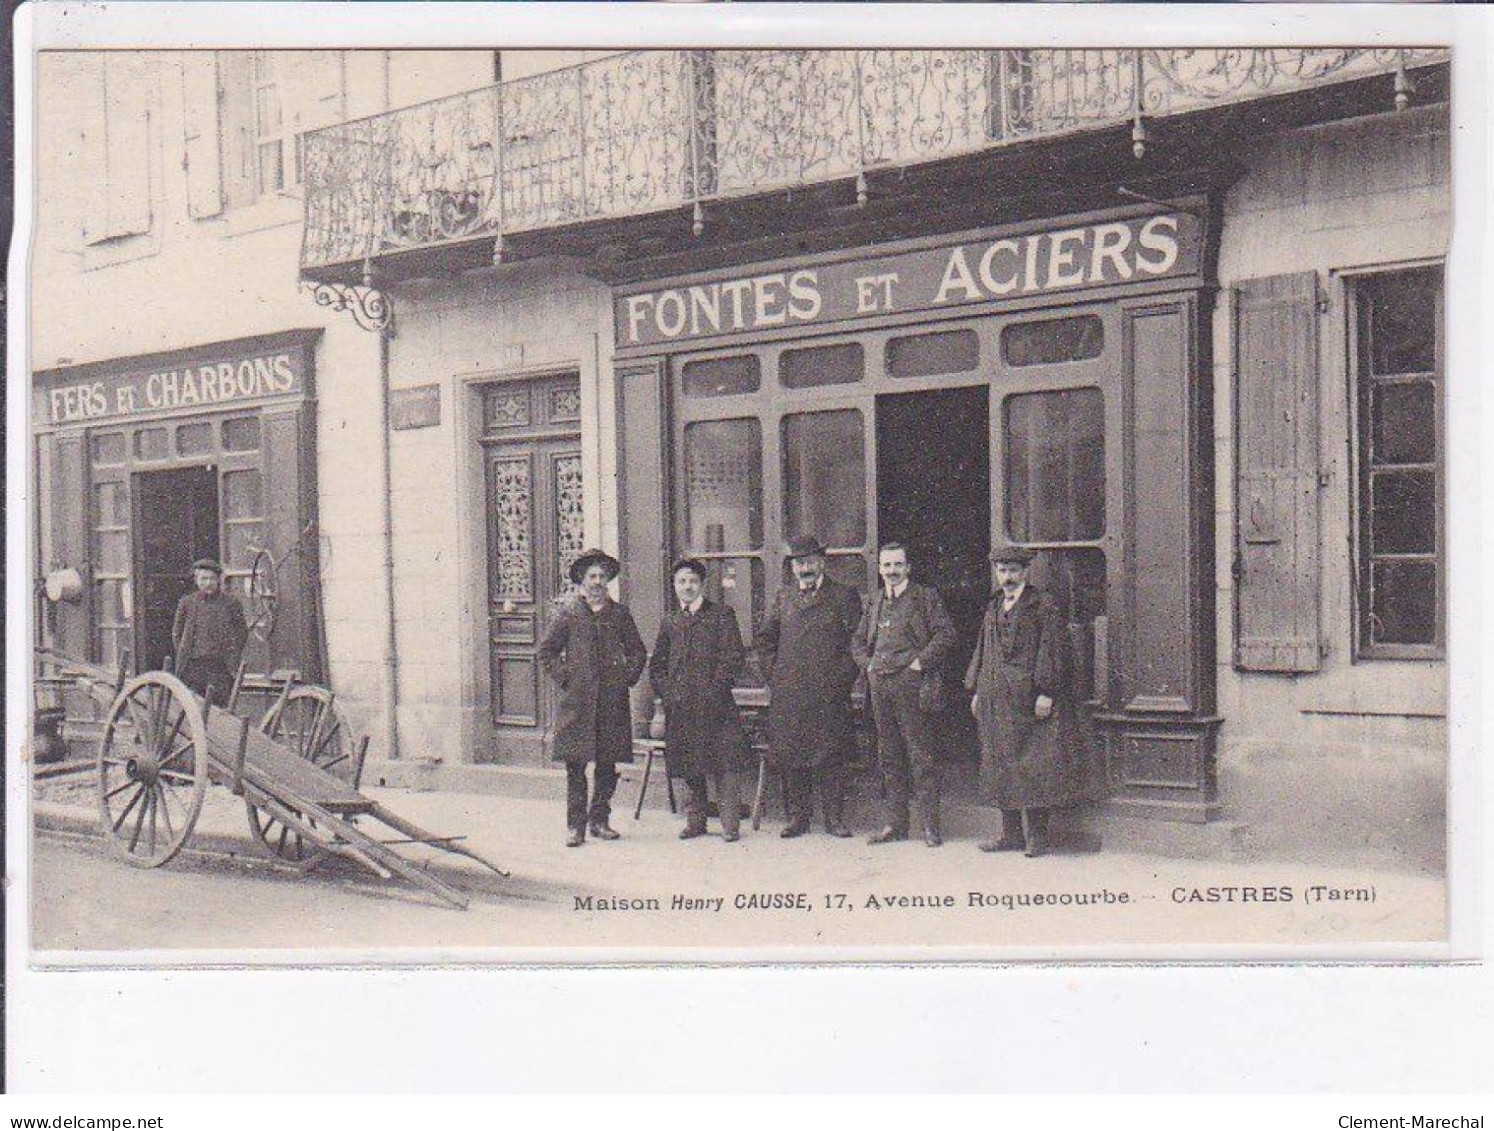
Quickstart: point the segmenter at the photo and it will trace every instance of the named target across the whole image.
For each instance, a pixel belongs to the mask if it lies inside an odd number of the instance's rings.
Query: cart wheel
[[[274,559],[268,550],[261,549],[255,553],[248,582],[249,630],[255,639],[261,642],[267,642],[274,631],[278,605],[278,580]]]
[[[102,828],[116,854],[135,867],[157,867],[169,861],[185,844],[200,814],[209,780],[207,736],[201,702],[176,676],[153,670],[125,682],[113,702],[100,743],[97,761]]]
[[[331,692],[321,686],[303,685],[294,688],[284,702],[275,704],[261,722],[261,731],[302,758],[345,781],[352,780],[354,743],[352,733],[342,712],[335,704]],[[294,863],[309,863],[325,852],[320,846],[267,810],[246,801],[249,824],[257,839],[276,857]],[[303,817],[313,828],[316,822]]]

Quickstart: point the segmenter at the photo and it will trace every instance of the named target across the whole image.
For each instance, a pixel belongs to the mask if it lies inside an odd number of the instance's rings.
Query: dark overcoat
[[[982,747],[980,793],[983,803],[1009,809],[1056,807],[1083,801],[1083,775],[1086,759],[1084,738],[1078,726],[1067,664],[1067,630],[1060,612],[1050,599],[1028,584],[1009,613],[1003,610],[1004,595],[998,590],[986,609],[980,639],[966,674],[965,686],[979,697],[976,712]],[[1037,719],[1033,709],[1040,694],[1053,700],[1053,711],[1045,721]]]
[[[768,678],[771,697],[768,724],[770,752],[775,764],[786,769],[815,768],[849,756],[855,742],[851,693],[859,671],[851,655],[852,638],[861,619],[861,600],[854,589],[824,577],[818,589],[801,590],[795,582],[780,589],[755,638],[758,654]]]
[[[671,776],[687,777],[746,769],[749,761],[748,745],[732,692],[732,684],[744,661],[744,648],[736,616],[730,608],[705,599],[695,614],[677,607],[664,618],[649,666],[653,689],[664,701],[666,762]]]
[[[540,643],[538,655],[542,669],[560,691],[552,759],[577,764],[592,762],[626,762],[632,760],[632,725],[629,689],[640,678],[648,655],[628,608],[611,600],[595,613],[580,595],[562,601]]]

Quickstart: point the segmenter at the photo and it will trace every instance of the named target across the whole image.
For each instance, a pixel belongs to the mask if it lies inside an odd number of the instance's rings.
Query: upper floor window
[[[1413,658],[1440,655],[1445,623],[1442,384],[1442,281],[1440,268],[1420,268],[1359,277],[1353,284],[1358,423],[1359,652],[1366,656]]]
[[[295,136],[288,136],[282,104],[282,90],[275,52],[253,52],[252,65],[253,134],[255,179],[257,192],[261,195],[282,191],[300,182],[300,163]]]

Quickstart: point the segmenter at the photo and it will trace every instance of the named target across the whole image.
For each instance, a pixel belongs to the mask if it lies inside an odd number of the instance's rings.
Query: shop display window
[[[830,548],[864,547],[866,541],[865,432],[862,413],[855,408],[832,411],[794,414],[783,418],[781,434],[784,532],[787,538],[814,532]]]
[[[980,352],[978,335],[972,328],[904,336],[890,339],[886,345],[885,360],[888,374],[896,379],[970,372],[978,367]]]
[[[1095,540],[1103,535],[1105,523],[1105,452],[1103,395],[1099,389],[1087,388],[1009,396],[1005,402],[1004,423],[1005,447],[1006,524],[1010,538],[1019,543],[1069,543]]]
[[[744,394],[758,391],[761,385],[760,361],[757,355],[748,354],[735,356],[701,359],[686,363],[681,370],[682,390],[687,397],[712,397]]]
[[[1104,349],[1104,326],[1099,314],[1086,314],[1075,316],[1016,323],[1006,326],[1001,332],[1001,353],[1003,362],[1008,366],[1019,367],[1091,360],[1100,356]]]
[[[785,388],[800,389],[854,383],[862,380],[865,372],[864,348],[858,342],[844,342],[825,346],[785,350],[779,357],[779,381]]]

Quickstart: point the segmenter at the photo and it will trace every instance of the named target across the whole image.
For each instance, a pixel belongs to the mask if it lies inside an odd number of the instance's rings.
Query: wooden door
[[[490,716],[495,756],[504,761],[532,761],[547,758],[555,708],[554,696],[538,667],[537,646],[557,602],[571,590],[566,571],[584,547],[582,466],[579,434],[563,427],[579,420],[575,378],[502,385],[488,396],[484,444],[488,539],[488,613],[490,669]]]

